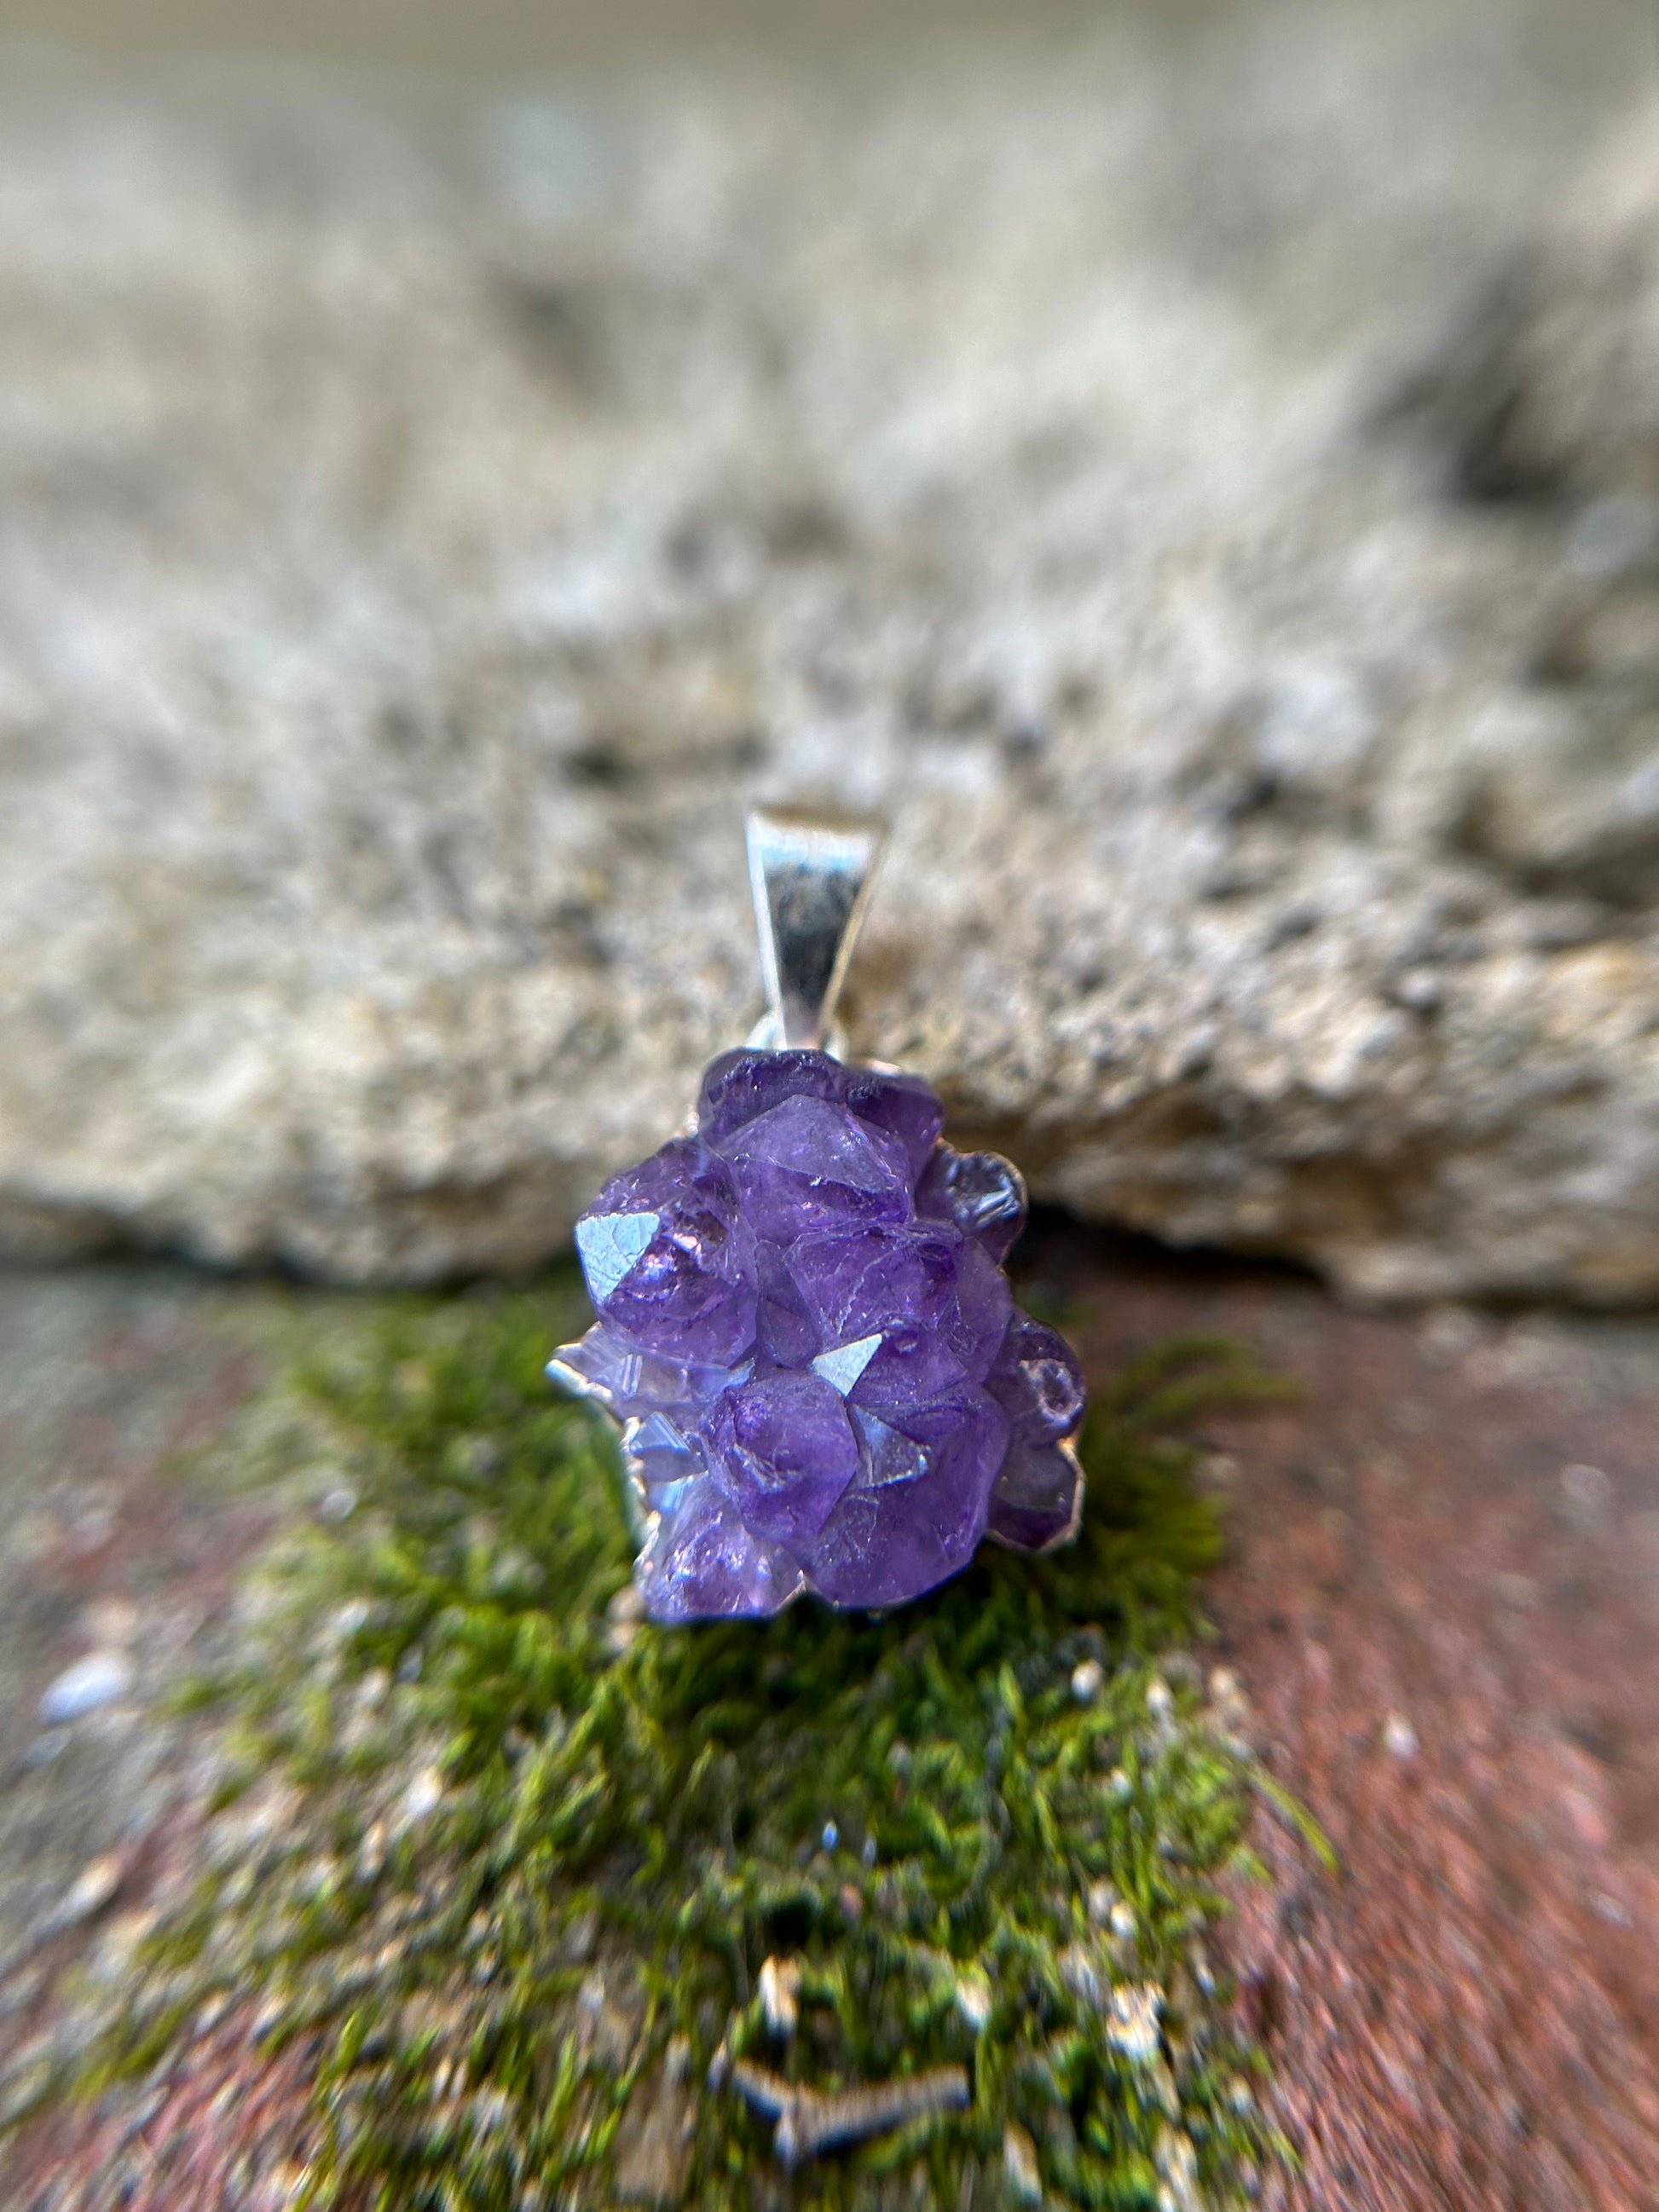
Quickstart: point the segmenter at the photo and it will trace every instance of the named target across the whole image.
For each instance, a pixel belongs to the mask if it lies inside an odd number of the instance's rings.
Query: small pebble
[[[1397,1003],[1411,1012],[1426,1016],[1437,1011],[1443,1001],[1445,987],[1443,978],[1431,969],[1418,969],[1405,971],[1395,977],[1391,987],[1391,995]]]
[[[1659,508],[1643,495],[1626,491],[1606,495],[1589,502],[1575,519],[1564,549],[1565,565],[1574,574],[1600,581],[1613,579],[1651,559],[1659,545]]]
[[[115,1527],[114,1515],[105,1510],[94,1508],[78,1516],[67,1531],[68,1546],[72,1554],[83,1559],[89,1558],[102,1549],[111,1540]]]
[[[90,1861],[49,1917],[48,1927],[54,1933],[80,1925],[94,1917],[114,1899],[124,1880],[125,1869],[119,1853],[109,1852]]]
[[[840,1841],[838,1826],[833,1819],[825,1822],[821,1836],[822,1848],[828,1852],[835,1852]]]
[[[1067,1990],[1083,2003],[1092,2009],[1099,2009],[1105,1994],[1097,1962],[1082,1945],[1074,1943],[1067,1947],[1060,1955],[1058,1964],[1061,1980]]]
[[[112,1650],[94,1650],[59,1674],[42,1694],[37,1711],[41,1724],[49,1728],[70,1722],[124,1697],[133,1684],[133,1667],[124,1653]]]
[[[606,1607],[606,1642],[613,1656],[620,1656],[629,1650],[637,1637],[646,1617],[643,1595],[632,1583],[622,1586]]]
[[[840,1908],[845,1920],[854,1924],[862,1918],[865,1910],[865,1901],[861,1892],[851,1882],[843,1885],[839,1893]]]
[[[787,2038],[793,2033],[799,2021],[799,1992],[801,1978],[801,1965],[797,1958],[781,1958],[769,1955],[760,1968],[758,1984],[763,2009],[769,2028],[775,2035]]]
[[[1097,1925],[1103,1925],[1109,1923],[1114,1908],[1118,1900],[1114,1885],[1109,1880],[1101,1879],[1091,1883],[1086,1896],[1086,1907],[1089,1921]]]
[[[412,1778],[399,1802],[396,1822],[399,1827],[405,1827],[422,1820],[436,1809],[443,1796],[442,1778],[436,1768],[429,1766],[422,1770]]]
[[[1133,1784],[1127,1771],[1120,1766],[1114,1769],[1108,1778],[1108,1789],[1113,1798],[1121,1802],[1127,1799],[1133,1795]]]
[[[89,1642],[100,1648],[119,1648],[130,1644],[136,1634],[142,1620],[138,1607],[131,1601],[118,1596],[106,1595],[91,1601],[84,1610],[81,1625]]]
[[[234,2008],[234,2000],[228,1991],[218,1991],[208,1997],[198,2008],[191,2025],[191,2034],[199,2039],[211,2033]]]
[[[1160,2055],[1159,2024],[1164,2002],[1164,1990],[1157,1984],[1117,1985],[1110,1992],[1107,2035],[1109,2043],[1135,2063],[1150,2063]]]
[[[1109,1923],[1112,1933],[1122,1940],[1133,1940],[1137,1933],[1137,1921],[1133,1907],[1125,1901],[1121,1900],[1112,1906],[1109,1917]]]
[[[291,2212],[305,2200],[308,2171],[289,2160],[280,2160],[260,2178],[251,2197],[246,2199],[250,2212]]]
[[[356,1509],[357,1502],[356,1492],[349,1486],[340,1486],[329,1490],[319,1501],[317,1510],[319,1517],[327,1522],[338,1524],[348,1519]]]
[[[353,1692],[353,1704],[361,1713],[371,1714],[378,1711],[385,1705],[392,1686],[390,1674],[383,1668],[372,1668],[361,1678]]]
[[[1382,1729],[1383,1747],[1392,1757],[1403,1761],[1414,1759],[1419,1748],[1417,1735],[1409,1719],[1397,1711],[1387,1715]]]
[[[1190,2137],[1182,2130],[1167,2125],[1161,2130],[1156,2149],[1156,2162],[1162,2183],[1158,2194],[1158,2212],[1203,2212],[1206,2199],[1199,2185],[1196,2149]]]
[[[981,1971],[971,1969],[958,1977],[955,1992],[956,2008],[964,2021],[976,2035],[988,2025],[993,2008],[993,1995],[988,1979]]]
[[[1105,1683],[1105,1670],[1099,1660],[1090,1658],[1079,1663],[1073,1672],[1071,1678],[1072,1695],[1080,1704],[1091,1703],[1099,1694]]]
[[[1169,1686],[1161,1677],[1155,1676],[1148,1686],[1146,1699],[1149,1714],[1157,1723],[1163,1724],[1170,1722],[1174,1711],[1174,1696]]]
[[[1480,1340],[1482,1328],[1477,1316],[1466,1307],[1447,1304],[1432,1311],[1423,1324],[1421,1336],[1425,1352],[1435,1364],[1449,1367],[1462,1358]]]
[[[1035,2205],[1042,2201],[1042,2189],[1035,2143],[1025,2130],[1011,2121],[1005,2129],[1004,2147],[1004,2172],[1009,2194],[1018,2203]]]
[[[1603,1469],[1583,1464],[1571,1464],[1563,1468],[1560,1479],[1564,1517],[1582,1534],[1596,1534],[1606,1525],[1613,1487],[1611,1480]]]

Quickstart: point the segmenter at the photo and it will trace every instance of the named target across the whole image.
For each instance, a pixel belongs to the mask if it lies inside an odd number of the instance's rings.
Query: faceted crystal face
[[[992,1154],[959,1155],[941,1142],[939,1102],[917,1077],[843,1065],[821,1052],[743,1050],[714,1061],[700,1089],[698,1130],[607,1185],[576,1226],[578,1248],[599,1318],[580,1344],[562,1348],[549,1371],[616,1414],[647,1534],[635,1576],[650,1613],[662,1620],[772,1613],[807,1589],[839,1605],[879,1607],[905,1601],[959,1571],[986,1534],[1024,1548],[1042,1549],[1074,1531],[1081,1477],[1067,1445],[1082,1413],[1081,1373],[1062,1339],[1014,1309],[1000,1264],[1024,1216],[1018,1174]]]
[[[962,1154],[941,1145],[933,1154],[917,1188],[917,1210],[923,1217],[951,1221],[967,1236],[977,1241],[993,1261],[1001,1263],[1024,1226],[1027,1211],[1024,1180],[1012,1164],[995,1154],[979,1152]]]
[[[845,1109],[869,1126],[890,1134],[902,1145],[908,1162],[908,1184],[913,1188],[935,1153],[943,1126],[943,1111],[936,1095],[921,1078],[894,1072],[846,1068],[841,1101]]]
[[[859,1448],[844,1402],[831,1383],[814,1373],[780,1370],[726,1392],[716,1403],[704,1425],[703,1438],[711,1471],[749,1527],[770,1540],[799,1551],[814,1539],[859,1470]]]
[[[789,1368],[808,1368],[823,1346],[818,1330],[788,1267],[785,1249],[766,1239],[756,1244],[756,1268],[757,1289],[756,1353],[762,1364]]]
[[[578,1344],[563,1346],[550,1366],[559,1370],[554,1378],[575,1394],[593,1397],[622,1421],[657,1410],[675,1413],[689,1411],[694,1421],[703,1407],[733,1381],[744,1379],[753,1363],[746,1358],[736,1366],[678,1361],[635,1346],[613,1323],[601,1319]]]
[[[859,1402],[874,1408],[921,1403],[964,1379],[963,1331],[957,1295],[960,1252],[945,1237],[914,1225],[804,1237],[789,1254],[790,1272],[826,1346],[837,1346],[877,1335],[882,1341],[854,1388]]]
[[[667,1623],[724,1616],[765,1614],[778,1611],[805,1589],[805,1577],[798,1563],[788,1553],[748,1529],[737,1509],[707,1475],[690,1486],[676,1511],[659,1516],[636,1564],[635,1578],[652,1617]]]
[[[729,1165],[695,1139],[674,1139],[636,1169],[610,1181],[576,1225],[578,1246],[596,1310],[634,1345],[682,1360],[730,1364],[752,1343],[756,1293],[738,1192]]]
[[[809,1097],[797,1095],[749,1121],[725,1141],[745,1216],[757,1236],[788,1244],[805,1231],[905,1220],[913,1210],[908,1158],[897,1138],[854,1119],[841,1108]]]
[[[1085,1388],[1080,1366],[1070,1347],[1055,1331],[1020,1313],[1008,1326],[988,1380],[988,1387],[1012,1416],[1016,1434],[1035,1444],[1054,1443],[1073,1436],[1081,1421],[1085,1405]]]
[[[837,1103],[846,1070],[828,1054],[802,1048],[768,1053],[744,1048],[722,1054],[706,1069],[700,1089],[697,1109],[698,1133],[708,1146],[721,1146],[743,1126],[793,1097],[802,1097]]]
[[[811,1585],[838,1604],[879,1608],[915,1597],[956,1573],[969,1561],[985,1532],[991,1491],[1007,1448],[1007,1419],[986,1395],[970,1389],[951,1400],[935,1404],[927,1440],[906,1435],[869,1414],[856,1414],[863,1446],[859,1480],[845,1495],[813,1547],[802,1556]]]
[[[1075,1532],[1080,1510],[1083,1479],[1080,1466],[1072,1451],[1060,1444],[1032,1444],[1015,1434],[992,1493],[987,1531],[996,1540],[1016,1550],[1044,1551],[1069,1540]]]

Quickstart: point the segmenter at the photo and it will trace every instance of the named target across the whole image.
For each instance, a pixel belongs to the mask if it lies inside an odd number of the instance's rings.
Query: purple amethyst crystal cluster
[[[842,1063],[818,1050],[743,1050],[715,1060],[702,1081],[695,1130],[608,1183],[577,1224],[577,1243],[599,1322],[550,1364],[555,1378],[604,1404],[618,1419],[646,1536],[635,1574],[650,1614],[661,1620],[774,1612],[808,1589],[838,1605],[882,1608],[913,1598],[963,1567],[984,1534],[1033,1551],[1065,1540],[1076,1528],[1082,1478],[1069,1442],[1084,1409],[1079,1364],[1060,1337],[1014,1308],[1001,1263],[1024,1218],[1018,1174],[994,1154],[960,1154],[940,1141],[940,1103],[917,1077]]]

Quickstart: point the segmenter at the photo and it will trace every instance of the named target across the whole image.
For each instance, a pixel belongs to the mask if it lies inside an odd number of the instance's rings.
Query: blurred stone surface
[[[1659,961],[1646,708],[1659,586],[1583,549],[1641,534],[1613,516],[1461,497],[1443,418],[1408,406],[1625,94],[1642,11],[1598,0],[1566,23],[1544,0],[1372,9],[1340,5],[1103,22],[1081,43],[930,55],[869,77],[744,73],[608,82],[477,103],[208,81],[125,92],[10,71],[0,119],[0,1242],[41,1255],[128,1242],[367,1279],[527,1266],[562,1240],[597,1184],[680,1121],[704,1060],[744,1032],[757,998],[738,815],[749,798],[825,794],[891,811],[896,835],[849,1006],[860,1041],[936,1082],[959,1134],[1012,1151],[1042,1195],[1172,1238],[1299,1255],[1370,1296],[1520,1290],[1597,1300],[1659,1289]]]
[[[1463,465],[1477,488],[1497,493],[1570,488],[1629,502],[1659,495],[1659,101],[1650,97],[1618,127],[1559,209],[1516,258],[1476,323],[1464,362],[1462,395],[1468,414]],[[1626,507],[1628,551],[1652,557],[1658,511],[1650,506],[1645,532],[1635,508]],[[1607,537],[1606,515],[1600,537],[1594,528],[1580,547],[1594,565],[1617,563],[1618,542]]]

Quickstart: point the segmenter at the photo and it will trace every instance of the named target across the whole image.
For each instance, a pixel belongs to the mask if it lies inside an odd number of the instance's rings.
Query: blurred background
[[[281,8],[257,0],[227,5],[207,0],[158,0],[134,8],[100,5],[100,0],[16,1],[3,12],[6,28],[13,36],[109,55],[229,52],[463,72],[518,72],[644,53],[686,54],[714,44],[862,42],[920,26],[951,27],[1007,21],[1008,11],[981,0],[629,0],[617,7],[573,0],[538,7],[526,0],[490,0],[463,7],[428,0],[364,0],[343,9],[309,0]],[[1042,0],[1020,15],[1038,20],[1088,14],[1082,0]]]
[[[1344,1851],[1346,1888],[1296,1891],[1264,1939],[1261,2011],[1309,2157],[1306,2205],[1634,2206],[1659,2159],[1659,8],[1643,0],[0,0],[0,1968],[22,1967],[0,2046],[48,2002],[32,1950],[133,1900],[198,1751],[163,1693],[234,1633],[237,1578],[279,1522],[337,1511],[339,1473],[203,1455],[262,1387],[295,1302],[326,1323],[367,1291],[533,1276],[601,1182],[679,1124],[702,1064],[750,1029],[759,989],[739,824],[750,801],[820,798],[886,812],[894,838],[847,1000],[856,1042],[936,1081],[957,1137],[1009,1151],[1045,1206],[1031,1259],[1087,1322],[1100,1375],[1172,1329],[1224,1327],[1309,1386],[1269,1451],[1209,1452],[1236,1545],[1208,1598],[1276,1750]]]

